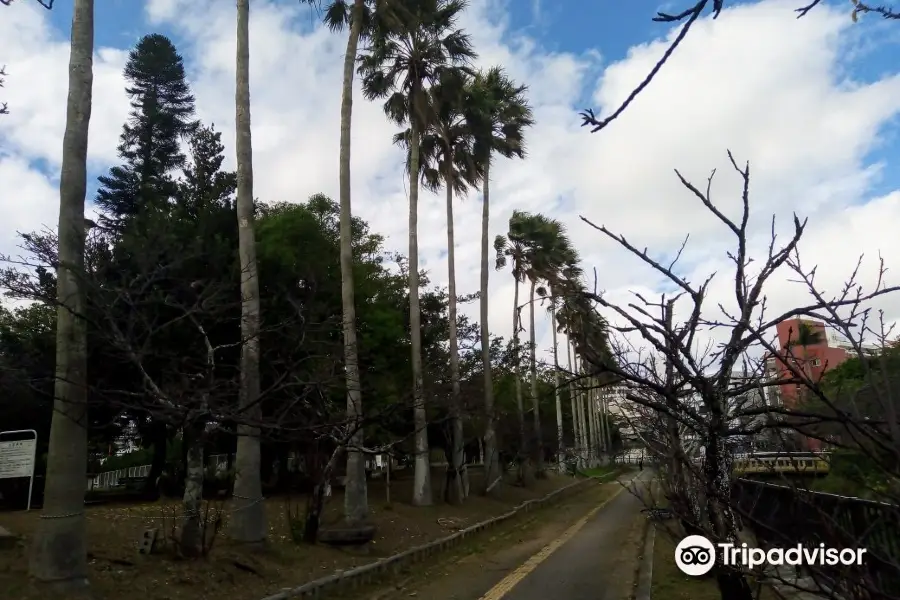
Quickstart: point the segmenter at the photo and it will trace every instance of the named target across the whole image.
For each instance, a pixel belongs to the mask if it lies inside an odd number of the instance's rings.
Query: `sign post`
[[[30,510],[33,489],[35,460],[37,445],[37,432],[32,429],[21,430],[0,431],[0,437],[16,434],[30,433],[34,436],[30,439],[6,441],[0,441],[0,479],[20,478],[29,477],[29,484],[28,497],[26,511]]]

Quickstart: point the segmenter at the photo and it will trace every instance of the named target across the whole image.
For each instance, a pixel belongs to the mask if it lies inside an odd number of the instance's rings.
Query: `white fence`
[[[148,464],[111,471],[103,472],[87,480],[87,491],[109,489],[118,486],[120,478],[131,477],[148,477],[151,465]]]

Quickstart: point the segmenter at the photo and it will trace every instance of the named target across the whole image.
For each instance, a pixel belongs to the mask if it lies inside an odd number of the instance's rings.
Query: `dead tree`
[[[851,329],[858,325],[854,319],[876,298],[900,288],[887,286],[879,279],[872,290],[864,292],[853,273],[843,292],[829,299],[816,292],[809,277],[810,300],[805,304],[776,315],[767,314],[765,289],[772,276],[781,270],[803,273],[796,250],[807,223],[794,216],[792,234],[782,246],[776,243],[773,220],[771,241],[762,263],[752,261],[748,247],[750,169],[738,166],[729,151],[730,164],[743,180],[741,218],[735,222],[718,209],[710,198],[711,175],[703,191],[675,171],[682,185],[711,212],[734,237],[736,248],[727,255],[734,266],[732,306],[708,306],[707,297],[713,274],[697,285],[679,274],[677,268],[684,244],[672,264],[664,265],[622,236],[581,217],[587,224],[614,241],[678,288],[678,294],[658,300],[635,294],[632,302],[620,305],[598,290],[571,289],[572,304],[599,325],[577,332],[581,353],[593,376],[606,375],[629,386],[628,399],[657,415],[659,446],[664,449],[665,471],[673,505],[686,531],[704,535],[715,543],[739,543],[740,524],[732,498],[734,448],[739,441],[769,428],[808,428],[830,420],[822,412],[748,401],[754,393],[785,384],[804,386],[821,395],[807,373],[793,361],[787,360],[787,375],[773,380],[766,377],[764,353],[779,351],[773,340],[776,325],[797,316],[821,320]],[[723,599],[749,600],[753,593],[742,571],[719,566],[714,571]],[[685,451],[684,436],[694,437],[702,456],[692,456]],[[610,347],[602,342],[600,330],[605,328],[616,342]],[[847,423],[846,414],[829,421]],[[761,419],[768,414],[778,419]]]

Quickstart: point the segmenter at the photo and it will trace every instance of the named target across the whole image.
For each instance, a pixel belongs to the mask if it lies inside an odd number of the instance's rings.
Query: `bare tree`
[[[740,440],[768,429],[793,428],[813,434],[811,428],[829,421],[857,430],[846,413],[829,417],[802,404],[796,406],[770,405],[761,400],[768,389],[786,385],[800,385],[835,409],[816,381],[774,341],[775,328],[780,322],[799,317],[812,318],[849,332],[860,325],[860,318],[868,314],[870,301],[900,288],[887,286],[880,276],[868,292],[858,283],[856,270],[838,294],[826,298],[814,285],[815,269],[803,268],[796,249],[807,224],[794,216],[792,234],[782,246],[777,244],[773,219],[771,241],[761,263],[751,258],[748,243],[750,166],[739,167],[729,152],[730,164],[743,180],[741,219],[732,221],[710,199],[711,175],[704,191],[695,186],[676,171],[679,180],[735,237],[736,249],[727,254],[734,266],[734,307],[707,307],[712,274],[698,285],[676,272],[684,244],[672,264],[664,265],[624,237],[581,217],[586,223],[614,241],[676,287],[678,294],[657,300],[635,294],[632,303],[617,303],[597,291],[573,290],[574,301],[583,315],[573,336],[588,375],[608,375],[628,386],[627,399],[649,411],[645,415],[653,426],[644,429],[649,445],[663,463],[670,501],[686,534],[701,534],[716,543],[739,543],[740,519],[731,495],[736,484],[733,472],[735,447]],[[811,294],[808,302],[777,315],[767,315],[765,289],[774,274],[782,269],[793,273]],[[714,571],[723,599],[750,599],[753,593],[742,571],[719,565]],[[767,376],[765,358],[781,356],[788,374],[772,379]],[[616,339],[611,358],[602,345],[607,327]]]
[[[7,75],[5,66],[0,67],[0,88],[4,87],[5,79],[4,79]],[[5,115],[9,113],[7,103],[3,102],[0,105],[0,115]]]
[[[704,13],[709,13],[715,20],[727,4],[726,0],[699,0],[678,13],[658,12],[652,21],[671,24],[682,23],[678,33],[645,77],[614,110],[604,117],[595,114],[594,109],[586,109],[581,113],[582,125],[590,127],[592,133],[599,131],[617,119],[652,82],[685,39],[692,27]],[[883,5],[875,6],[856,0],[850,0],[854,7],[851,16],[853,23],[857,21],[858,15],[871,13],[889,20],[900,20],[900,12]],[[820,4],[823,0],[813,0],[807,4],[795,10],[799,18],[806,16],[811,10]]]

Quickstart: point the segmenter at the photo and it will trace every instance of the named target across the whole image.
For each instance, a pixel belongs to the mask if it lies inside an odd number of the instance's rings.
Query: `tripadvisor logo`
[[[696,535],[685,537],[675,548],[675,563],[681,571],[690,576],[703,576],[712,569],[718,557],[723,566],[738,566],[750,569],[765,564],[774,566],[789,565],[795,566],[802,565],[836,566],[840,564],[845,566],[862,565],[866,549],[830,548],[820,543],[818,547],[808,548],[799,545],[785,549],[781,548],[765,549],[750,547],[745,543],[738,546],[732,543],[722,543],[715,545],[705,537]],[[721,551],[716,553],[716,546]]]

